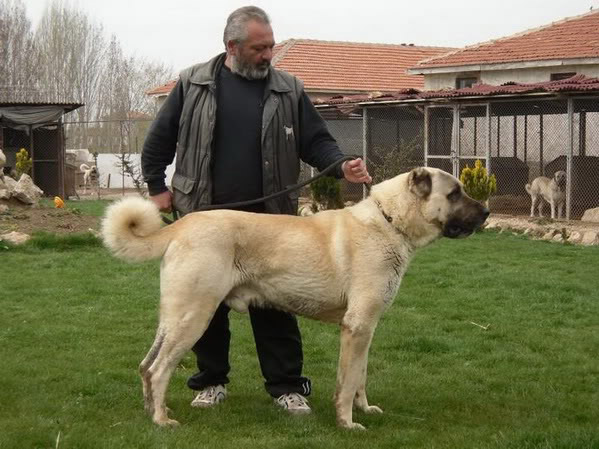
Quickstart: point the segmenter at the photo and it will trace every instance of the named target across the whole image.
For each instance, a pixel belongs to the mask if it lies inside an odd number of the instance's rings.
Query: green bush
[[[463,169],[460,176],[460,180],[463,184],[466,192],[469,196],[478,201],[483,202],[488,201],[489,197],[496,192],[496,180],[495,175],[489,176],[487,171],[480,160],[476,160],[474,168],[467,166]]]
[[[31,170],[33,162],[25,148],[21,148],[19,152],[16,155],[16,165],[17,179],[19,179],[22,174],[29,174]]]
[[[312,200],[312,208],[318,210],[339,209],[344,207],[341,195],[341,185],[340,181],[333,177],[325,176],[316,180],[310,184],[310,192]]]

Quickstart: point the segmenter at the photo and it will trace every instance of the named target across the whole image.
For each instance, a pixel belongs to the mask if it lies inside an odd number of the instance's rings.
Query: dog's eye
[[[458,201],[460,199],[461,195],[461,189],[458,187],[452,191],[452,192],[447,195],[448,200],[452,202]]]

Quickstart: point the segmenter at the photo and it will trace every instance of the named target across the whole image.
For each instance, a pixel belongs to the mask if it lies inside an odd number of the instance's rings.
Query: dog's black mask
[[[489,215],[489,210],[482,205],[480,211],[466,219],[455,217],[451,218],[443,227],[443,237],[454,238],[467,237],[476,231],[485,221]]]

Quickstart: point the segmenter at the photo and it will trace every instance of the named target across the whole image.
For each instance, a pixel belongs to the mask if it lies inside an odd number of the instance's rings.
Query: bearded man
[[[268,15],[260,8],[248,6],[238,9],[229,15],[224,32],[225,52],[204,63],[197,64],[182,71],[177,82],[151,126],[143,147],[142,168],[151,198],[162,211],[169,211],[173,208],[183,215],[206,205],[226,204],[261,198],[297,183],[301,160],[320,170],[339,160],[344,156],[305,92],[301,81],[288,73],[274,69],[271,64],[275,42]],[[306,398],[311,392],[311,381],[302,375],[303,357],[300,333],[295,316],[278,310],[250,307],[249,313],[257,351],[266,389],[276,404],[293,414],[305,414],[311,411]],[[192,349],[197,357],[198,372],[188,379],[188,385],[194,392],[193,407],[212,407],[226,398],[229,370],[229,308],[222,303],[206,331]],[[297,214],[297,195],[290,194],[260,204],[237,209],[256,213]],[[337,170],[336,176],[355,183],[372,182],[362,159],[344,162]],[[165,184],[165,171],[176,155],[176,169],[172,179],[172,193]]]

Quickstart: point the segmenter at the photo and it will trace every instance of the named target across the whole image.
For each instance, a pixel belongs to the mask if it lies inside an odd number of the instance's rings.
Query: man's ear
[[[412,170],[409,175],[408,183],[410,191],[416,195],[422,198],[426,198],[430,195],[432,188],[432,181],[430,173],[427,169],[423,167],[419,167]]]

